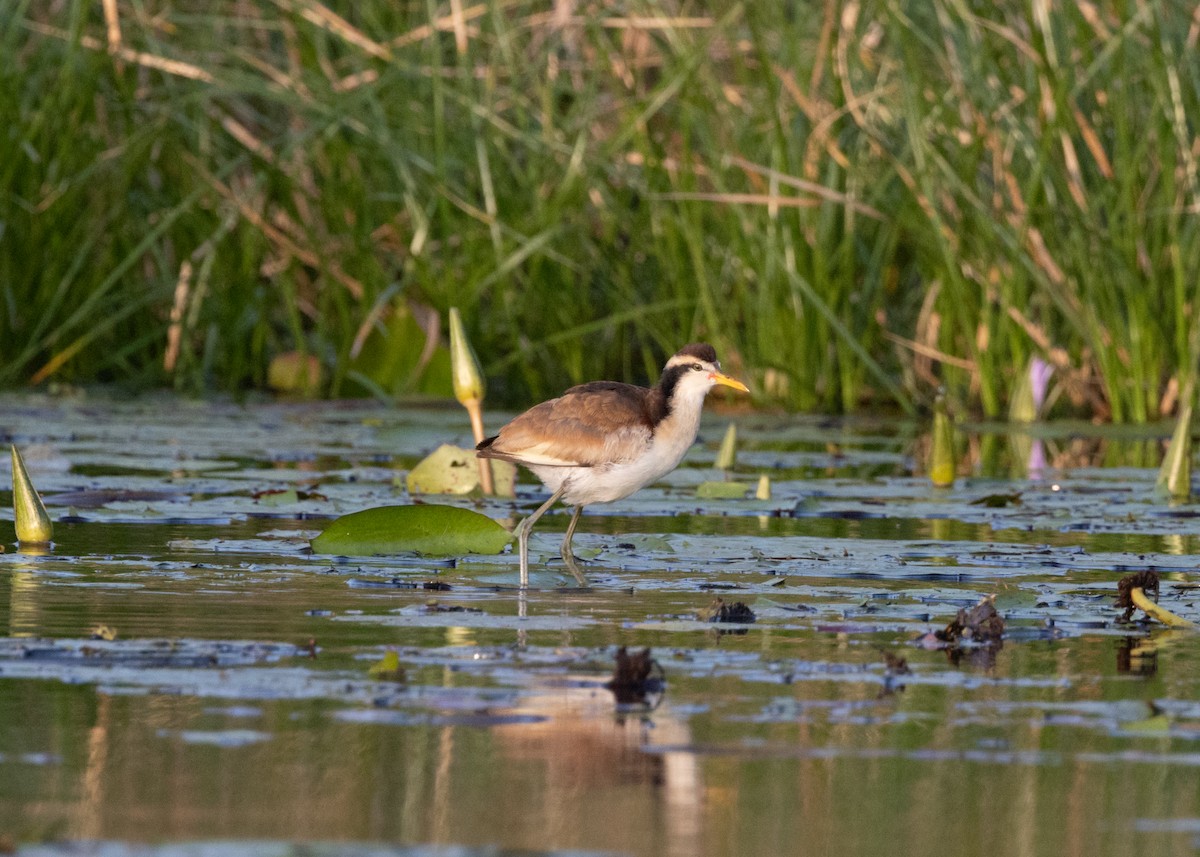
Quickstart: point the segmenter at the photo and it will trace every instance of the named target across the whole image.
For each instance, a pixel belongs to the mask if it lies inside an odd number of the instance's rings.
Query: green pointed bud
[[[735,469],[737,454],[737,433],[736,424],[731,423],[728,427],[722,441],[716,458],[715,467],[720,470],[729,471]]]
[[[460,313],[456,307],[452,307],[449,312],[450,344],[452,379],[456,399],[464,406],[468,413],[476,443],[485,440],[481,406],[486,390],[485,380],[477,358],[465,334]],[[491,463],[486,459],[478,459],[479,483],[485,495],[495,494]]]
[[[1156,493],[1177,499],[1189,497],[1191,492],[1192,426],[1195,398],[1195,381],[1188,381],[1181,396],[1177,423],[1156,480]]]
[[[33,486],[20,453],[14,444],[11,448],[12,458],[12,477],[16,535],[19,543],[33,545],[50,543],[53,533],[52,523],[39,495]]]
[[[486,391],[486,386],[479,362],[465,334],[460,314],[456,308],[450,308],[449,316],[450,349],[454,392],[457,400],[465,406],[469,402],[482,402]]]
[[[761,474],[758,483],[756,490],[755,497],[758,500],[766,501],[771,499],[771,485],[769,476],[766,474]]]
[[[937,487],[947,487],[952,485],[956,476],[956,463],[954,429],[944,394],[939,393],[935,402],[932,448],[930,459],[929,476],[933,485]]]

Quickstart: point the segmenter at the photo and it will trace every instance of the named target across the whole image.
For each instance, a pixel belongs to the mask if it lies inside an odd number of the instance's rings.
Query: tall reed
[[[476,2],[165,0],[158,4],[20,1],[0,23],[0,110],[11,130],[0,138],[0,383],[113,380],[198,391],[263,385],[271,357],[298,349],[326,363],[331,396],[354,389],[371,337],[433,334],[450,306],[459,306],[498,398],[521,402],[592,377],[648,378],[683,340],[709,339],[767,403],[831,411],[926,405],[943,386],[959,407],[999,416],[1032,353],[1054,363],[1066,408],[1083,416],[1145,422],[1173,409],[1179,383],[1193,368],[1200,247],[1197,126],[1200,71],[1192,61],[1199,29],[1182,3],[1114,7],[1005,3],[978,9],[948,0],[706,4],[643,0],[603,7],[529,0]]]

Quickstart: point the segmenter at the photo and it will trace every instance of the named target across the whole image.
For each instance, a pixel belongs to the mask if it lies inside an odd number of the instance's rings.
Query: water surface
[[[40,556],[7,545],[0,557],[0,839],[23,854],[310,853],[889,854],[948,849],[961,854],[1194,854],[1200,829],[1200,646],[1194,633],[1120,621],[1113,602],[1120,575],[1149,567],[1163,571],[1162,603],[1200,621],[1195,572],[1200,510],[1153,497],[1155,439],[1075,427],[1038,427],[1016,444],[1010,431],[970,434],[975,474],[940,492],[920,476],[920,427],[887,422],[741,417],[738,480],[772,475],[772,500],[699,500],[695,485],[717,478],[712,460],[728,417],[711,416],[685,465],[660,484],[617,504],[589,509],[574,541],[595,587],[577,591],[557,560],[566,511],[546,516],[535,531],[533,591],[517,592],[515,556],[329,558],[309,554],[306,541],[334,516],[369,506],[407,502],[401,474],[441,442],[470,443],[463,413],[449,406],[262,403],[244,407],[161,398],[135,401],[9,396],[0,401],[0,436],[18,443],[57,523],[55,548]],[[985,595],[995,595],[1007,629],[999,647],[933,648],[927,636]],[[617,646],[649,647],[667,681],[643,706],[619,706],[606,686]],[[511,523],[545,497],[527,480],[516,501],[486,500],[478,509]],[[717,626],[700,618],[717,598],[751,607],[754,624]],[[1034,435],[1047,444],[1051,466],[1031,480],[1023,456]],[[379,678],[369,669],[392,650],[402,674]],[[1020,496],[999,508],[974,502],[1005,493]],[[11,520],[11,495],[0,490],[0,518]],[[99,625],[116,632],[115,641],[92,638]]]

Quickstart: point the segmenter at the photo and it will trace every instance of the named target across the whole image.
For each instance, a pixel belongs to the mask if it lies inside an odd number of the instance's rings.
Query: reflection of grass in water
[[[0,43],[20,58],[0,92],[0,109],[21,132],[0,139],[7,241],[0,255],[7,309],[0,317],[0,384],[37,376],[172,381],[188,389],[263,384],[270,356],[301,348],[331,365],[331,392],[345,390],[354,339],[398,300],[461,310],[500,395],[523,402],[594,377],[654,377],[661,356],[694,336],[714,339],[735,373],[745,368],[764,397],[798,408],[839,410],[924,399],[942,382],[954,399],[996,417],[1032,350],[1058,365],[1072,410],[1134,422],[1156,417],[1165,380],[1187,366],[1199,234],[1192,214],[1200,189],[1187,119],[1200,109],[1185,63],[1190,18],[1176,6],[1132,6],[1127,19],[1071,4],[1050,22],[1023,5],[979,15],[944,1],[911,9],[875,2],[799,15],[784,4],[754,3],[684,19],[656,1],[642,9],[650,24],[559,3],[563,20],[528,0],[471,8],[466,19],[430,27],[428,8],[375,1],[345,7],[345,21],[314,2],[292,11],[222,1],[200,14],[168,2],[149,19],[120,4],[120,42],[108,46],[98,5],[74,0],[57,16],[29,3],[0,23]]]

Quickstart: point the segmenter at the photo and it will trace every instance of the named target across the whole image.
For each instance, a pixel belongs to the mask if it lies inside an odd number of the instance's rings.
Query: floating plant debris
[[[1148,618],[1156,620],[1170,627],[1194,627],[1193,623],[1175,614],[1157,603],[1160,589],[1159,572],[1152,570],[1144,570],[1122,577],[1118,582],[1118,594],[1115,606],[1125,610],[1119,621],[1129,622],[1135,609],[1141,609]]]
[[[996,595],[987,595],[971,608],[960,608],[955,617],[944,629],[936,633],[936,637],[943,642],[957,645],[963,642],[973,642],[987,645],[999,643],[1003,636],[1005,628],[1004,618],[1000,616],[995,607]]]

